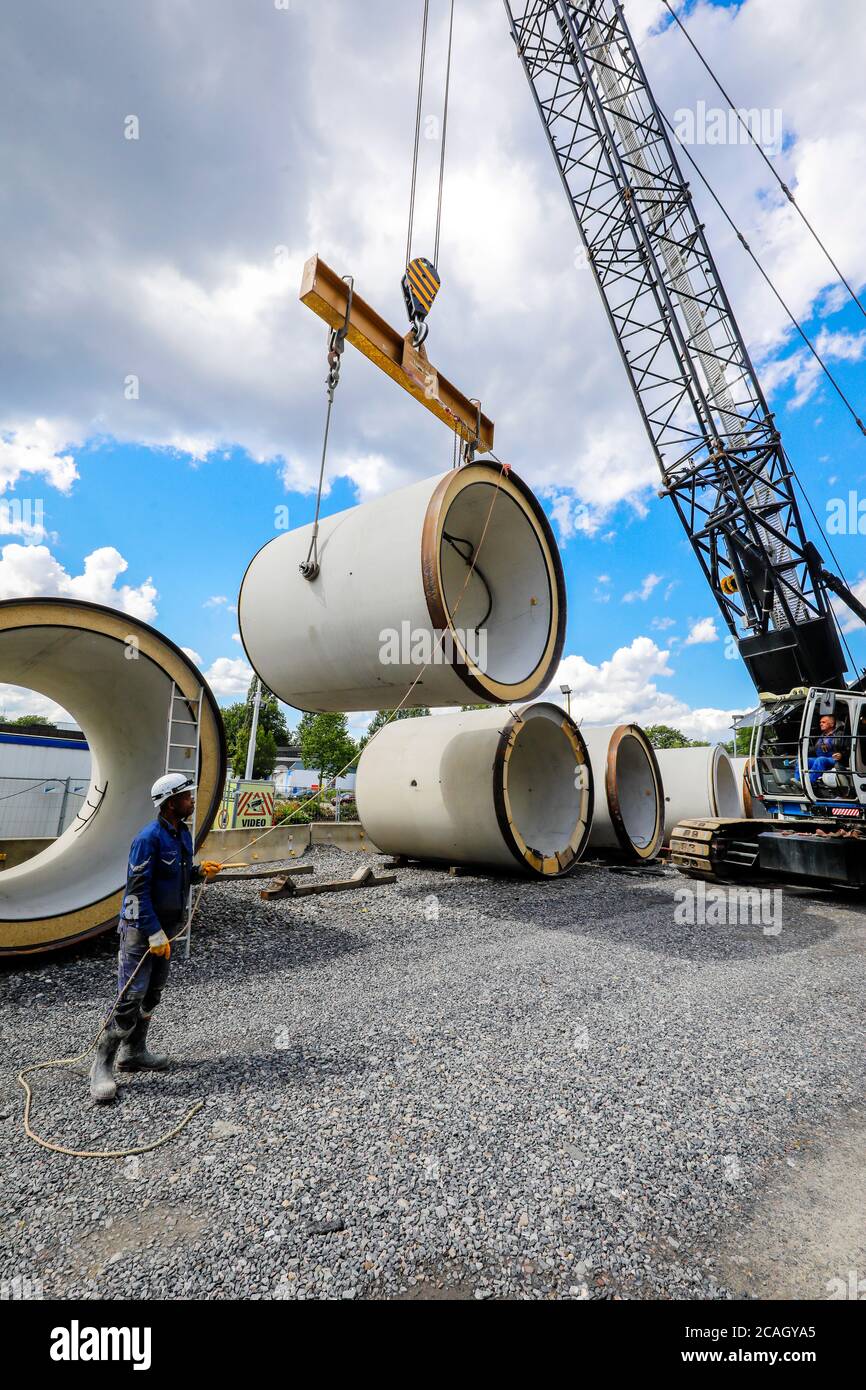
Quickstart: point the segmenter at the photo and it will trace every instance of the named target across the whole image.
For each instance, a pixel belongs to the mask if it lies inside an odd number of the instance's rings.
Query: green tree
[[[278,745],[284,745],[294,740],[276,696],[262,684],[262,690],[253,774],[257,779],[270,777],[276,762]],[[254,705],[256,678],[252,677],[245,701],[226,706],[221,710],[226,736],[228,755],[235,776],[244,776]]]
[[[14,727],[39,726],[54,728],[53,722],[43,716],[35,715],[23,715],[7,722]]]
[[[298,730],[298,741],[300,745],[301,757],[305,768],[318,772],[320,787],[326,779],[335,778],[357,755],[358,747],[349,734],[346,715],[341,713],[303,713]]]
[[[257,730],[256,745],[252,773],[254,779],[267,779],[271,777],[277,760],[277,741],[273,733],[264,728],[260,724]],[[250,731],[248,727],[240,730],[237,736],[231,760],[234,776],[245,777]]]
[[[705,741],[688,739],[681,731],[663,724],[644,727],[644,731],[652,746],[657,749],[671,749],[709,746]]]
[[[365,734],[361,739],[358,745],[359,751],[363,749],[377,731],[394,719],[430,716],[430,711],[429,707],[406,707],[396,711],[390,710],[380,710],[375,713],[369,725]]]

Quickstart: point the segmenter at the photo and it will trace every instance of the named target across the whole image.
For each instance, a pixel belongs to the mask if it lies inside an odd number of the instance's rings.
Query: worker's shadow
[[[344,1079],[355,1078],[370,1069],[370,1059],[363,1049],[356,1054],[327,1053],[293,1040],[281,1045],[278,1041],[270,1046],[262,1046],[259,1038],[259,1046],[227,1053],[219,1051],[208,1057],[175,1060],[170,1071],[147,1074],[148,1086],[168,1097],[196,1098],[206,1095],[209,1102],[217,1095],[226,1094],[236,1098],[239,1084],[254,1077],[257,1093],[263,1089],[276,1101],[284,1091],[297,1095],[299,1089],[314,1092],[330,1088]]]

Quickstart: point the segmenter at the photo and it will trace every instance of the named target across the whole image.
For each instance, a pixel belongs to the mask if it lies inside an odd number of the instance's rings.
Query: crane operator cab
[[[852,823],[866,822],[866,694],[817,689],[792,691],[786,696],[762,696],[762,707],[752,729],[750,778],[752,793],[764,800],[771,815],[825,815]]]

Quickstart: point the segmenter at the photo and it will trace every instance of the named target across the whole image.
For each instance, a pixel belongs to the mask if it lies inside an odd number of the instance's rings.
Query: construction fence
[[[16,838],[57,837],[67,829],[83,806],[89,787],[89,779],[74,776],[44,779],[0,776],[0,838]]]

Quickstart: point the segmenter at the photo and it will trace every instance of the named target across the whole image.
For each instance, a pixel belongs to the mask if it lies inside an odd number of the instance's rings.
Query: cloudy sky
[[[421,0],[144,0],[136,5],[107,0],[10,0],[2,7],[0,325],[0,597],[63,593],[117,606],[152,623],[195,654],[224,703],[244,693],[250,674],[236,635],[235,596],[248,559],[273,532],[275,507],[288,504],[292,526],[311,519],[323,419],[326,328],[297,302],[302,263],[316,250],[398,326],[404,319],[399,284],[405,245]],[[753,688],[722,638],[719,618],[669,504],[655,497],[656,471],[597,293],[497,0],[458,0],[440,269],[444,283],[431,320],[430,358],[496,419],[498,452],[541,493],[563,546],[571,616],[561,679],[574,686],[574,712],[593,722],[633,718],[674,723],[694,735],[726,734],[731,712],[752,704]],[[681,12],[739,106],[762,109],[782,144],[773,160],[858,290],[866,280],[866,186],[860,176],[866,112],[866,35],[859,0],[744,0],[740,5],[700,0]],[[835,498],[866,495],[866,443],[792,337],[786,319],[713,206],[696,188],[697,203],[798,472],[822,521]],[[692,151],[864,415],[866,324],[752,148],[705,143]],[[450,439],[444,428],[349,348],[335,412],[327,512],[450,466]],[[661,104],[672,118],[721,101],[658,0],[631,0],[626,9]],[[423,133],[436,136],[442,93],[448,0],[434,0]],[[423,139],[415,253],[432,253],[438,142]],[[849,580],[864,585],[866,552],[862,533],[833,538]],[[49,707],[12,687],[0,687],[0,713]],[[866,664],[864,634],[850,635],[859,664]]]

